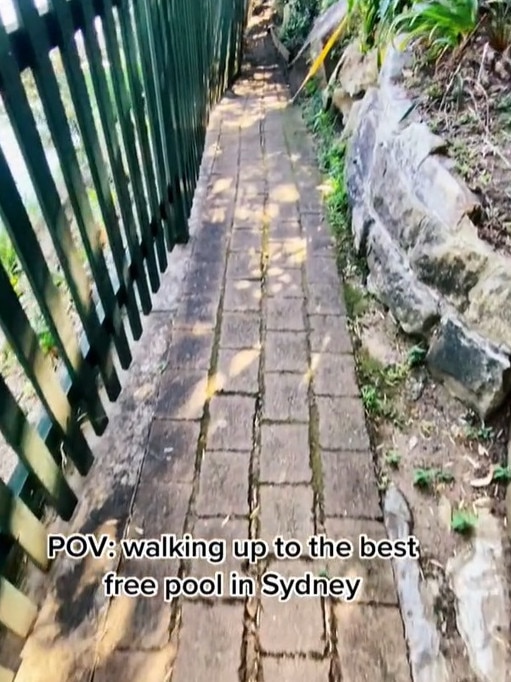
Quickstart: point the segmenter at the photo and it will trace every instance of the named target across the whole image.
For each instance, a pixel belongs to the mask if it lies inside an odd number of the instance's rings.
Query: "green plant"
[[[35,330],[41,348],[44,353],[47,354],[55,353],[56,349],[56,343],[55,338],[52,333],[42,315],[37,321]]]
[[[511,482],[511,466],[502,467],[504,466],[496,466],[493,472],[493,480],[494,482],[507,484]]]
[[[498,52],[505,52],[511,45],[511,2],[508,0],[487,0],[486,5],[489,14],[487,25],[488,39],[491,47]]]
[[[416,345],[409,350],[407,360],[409,367],[411,368],[419,366],[423,364],[425,360],[427,353],[427,348],[421,345]]]
[[[451,522],[451,526],[452,530],[462,535],[470,535],[474,530],[477,524],[477,517],[473,513],[461,509],[454,512]]]
[[[292,0],[289,4],[289,14],[287,20],[283,26],[279,37],[283,44],[292,51],[298,47],[304,42],[319,11],[319,0]]]
[[[448,484],[454,482],[454,475],[450,472],[441,469],[431,468],[419,468],[414,471],[413,485],[424,490],[431,489],[435,484],[440,483]]]
[[[21,272],[21,267],[15,250],[7,234],[1,230],[5,229],[0,223],[0,264],[4,269],[12,285],[16,290],[19,280],[19,276]]]
[[[417,487],[424,490],[429,489],[433,486],[436,478],[436,469],[429,469],[419,468],[414,471],[413,485]]]
[[[393,34],[406,34],[406,42],[421,40],[425,41],[435,53],[450,48],[454,48],[471,35],[477,25],[479,9],[479,0],[427,0],[423,2],[415,2],[406,10],[401,13],[394,19],[391,30]]]
[[[387,452],[385,456],[385,463],[392,468],[397,469],[401,461],[401,457],[398,452],[392,450]]]

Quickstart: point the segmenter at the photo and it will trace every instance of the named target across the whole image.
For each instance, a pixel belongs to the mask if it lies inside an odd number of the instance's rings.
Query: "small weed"
[[[455,479],[454,474],[453,476],[452,472],[441,470],[437,472],[437,476],[436,478],[437,482],[447,484],[453,483]]]
[[[413,481],[413,485],[423,490],[430,489],[434,484],[436,477],[436,469],[429,469],[419,468],[414,471],[414,476]]]
[[[362,387],[361,392],[364,406],[368,414],[375,418],[381,418],[391,421],[397,426],[402,425],[402,416],[398,414],[393,400],[399,386],[408,375],[408,366],[398,364],[385,367],[364,349],[358,355],[359,373]]]
[[[469,424],[465,428],[465,438],[469,441],[484,442],[488,442],[492,441],[495,435],[494,430],[490,427],[484,425],[476,426]]]
[[[394,469],[398,469],[401,461],[401,457],[398,452],[392,450],[387,452],[385,456],[385,463],[390,467]]]
[[[429,468],[419,468],[414,471],[413,485],[423,490],[429,490],[438,483],[448,484],[454,482],[455,479],[452,473],[441,469]]]
[[[494,482],[507,484],[511,482],[511,466],[502,467],[504,466],[498,466],[494,468],[493,477]]]
[[[38,323],[36,330],[37,337],[41,348],[45,355],[55,353],[56,349],[56,343],[55,338],[46,323],[44,319],[45,318],[41,318]]]
[[[369,307],[369,301],[365,291],[345,281],[344,290],[345,302],[348,315],[351,319],[355,319],[365,314]]]
[[[459,510],[454,512],[451,522],[451,527],[453,531],[466,536],[472,534],[477,524],[477,517],[472,513],[465,510]]]
[[[409,367],[412,368],[420,366],[424,363],[427,353],[427,348],[421,345],[416,345],[410,349],[408,353],[407,360]]]

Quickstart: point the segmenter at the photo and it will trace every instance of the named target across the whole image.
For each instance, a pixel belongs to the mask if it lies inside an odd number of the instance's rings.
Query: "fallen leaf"
[[[477,479],[471,480],[470,485],[474,488],[479,488],[486,487],[492,483],[493,479],[494,472],[494,468],[491,466],[489,473],[485,477]]]

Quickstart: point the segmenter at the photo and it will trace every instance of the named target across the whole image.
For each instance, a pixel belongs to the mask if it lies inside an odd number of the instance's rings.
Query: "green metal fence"
[[[40,568],[47,569],[45,529],[40,520],[42,509],[49,503],[63,519],[70,519],[77,501],[64,472],[63,462],[70,460],[82,475],[86,475],[94,459],[81,427],[87,420],[98,435],[108,426],[100,386],[114,402],[121,389],[114,358],[126,369],[132,361],[130,339],[139,339],[142,333],[141,315],[148,315],[172,246],[188,240],[187,222],[200,166],[209,111],[238,71],[248,0],[50,0],[42,11],[33,0],[13,0],[18,20],[6,28],[0,20],[0,90],[4,115],[0,120],[12,129],[34,193],[29,201],[20,188],[12,158],[0,147],[0,325],[7,346],[4,350],[17,360],[44,416],[34,423],[12,388],[4,366],[0,378],[0,432],[20,462],[7,483],[0,481],[0,556],[4,578],[0,576],[0,623],[25,637],[35,617],[35,606],[5,578],[5,567],[14,550],[21,550]]]

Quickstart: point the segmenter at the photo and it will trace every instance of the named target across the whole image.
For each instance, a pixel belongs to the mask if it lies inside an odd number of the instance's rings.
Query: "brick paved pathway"
[[[112,434],[127,452],[123,470],[115,471],[103,506],[88,514],[82,529],[128,515],[130,536],[154,538],[163,533],[192,533],[195,538],[262,539],[271,544],[277,534],[304,542],[314,533],[357,540],[359,533],[385,537],[378,489],[356,378],[351,343],[331,239],[323,217],[314,151],[297,108],[289,106],[289,94],[256,16],[251,51],[240,81],[214,112],[208,139],[217,143],[200,227],[194,239],[191,262],[177,314],[135,499],[130,502],[143,425],[134,424],[139,404],[125,400],[126,434]],[[382,562],[294,560],[281,562],[272,557],[254,567],[230,558],[220,569],[206,562],[122,561],[118,574],[161,578],[175,574],[201,576],[237,571],[259,580],[265,570],[298,577],[308,570],[315,575],[364,577],[362,597],[353,605],[320,598],[293,598],[283,604],[269,597],[180,600],[169,604],[160,599],[113,599],[107,609],[97,590],[90,563],[57,580],[58,606],[46,605],[37,634],[42,643],[28,659],[24,680],[48,679],[40,670],[41,652],[51,650],[51,678],[60,682],[167,682],[222,682],[410,682],[402,625],[390,564]],[[134,396],[149,409],[147,383]],[[54,618],[60,621],[60,638],[52,642]],[[101,464],[100,475],[110,465],[108,456]],[[163,331],[156,343],[167,343]]]
[[[218,150],[209,184],[206,206],[174,327],[173,342],[165,371],[133,514],[133,527],[140,525],[148,538],[164,532],[189,532],[200,538],[261,538],[271,543],[278,534],[304,541],[315,532],[355,540],[362,531],[374,537],[385,537],[377,483],[357,384],[351,343],[331,239],[322,214],[313,150],[298,110],[288,106],[289,94],[277,66],[264,63],[265,50],[260,40],[232,94],[226,97],[214,114],[209,135],[218,136]],[[269,568],[285,575],[300,575],[308,569],[317,575],[361,575],[366,579],[361,599],[354,606],[327,600],[294,598],[283,604],[270,598],[181,601],[172,606],[172,625],[177,646],[172,682],[228,682],[263,679],[267,682],[383,681],[404,682],[410,679],[401,623],[390,564],[374,562],[312,562],[304,560],[281,562],[272,559],[254,568],[231,559],[221,569],[226,574],[235,569],[258,577]],[[135,611],[130,650],[162,649],[168,641],[169,607],[158,600],[140,600]],[[203,577],[220,569],[198,560],[181,568],[189,574]],[[150,667],[155,679],[164,679],[165,657],[155,654]],[[146,566],[123,566],[121,572],[156,574],[153,561]],[[161,574],[168,573],[168,565],[161,563]]]

